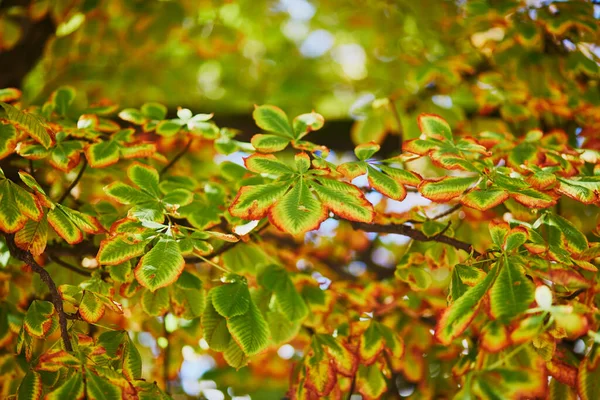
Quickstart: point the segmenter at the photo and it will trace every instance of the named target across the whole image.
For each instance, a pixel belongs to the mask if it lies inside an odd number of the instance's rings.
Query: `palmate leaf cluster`
[[[3,395],[26,399],[55,398],[167,398],[181,389],[173,386],[186,349],[210,354],[219,366],[218,382],[249,370],[256,381],[274,380],[291,399],[340,398],[354,391],[366,398],[382,398],[399,379],[424,396],[466,398],[542,398],[546,396],[598,398],[599,360],[597,276],[600,247],[591,223],[572,218],[580,208],[587,219],[596,218],[600,195],[600,152],[574,146],[565,132],[532,130],[521,136],[488,131],[456,136],[447,120],[435,114],[418,115],[420,138],[405,140],[400,155],[379,158],[380,145],[374,142],[360,143],[349,160],[305,139],[309,135],[316,140],[325,119],[315,111],[290,119],[284,111],[272,105],[255,106],[253,117],[260,130],[248,143],[235,139],[236,130],[218,127],[210,115],[179,109],[176,118],[168,118],[165,106],[149,102],[139,109],[81,106],[72,87],[55,91],[41,107],[23,107],[17,90],[2,90],[0,157],[7,161],[0,177],[1,274],[0,333]],[[394,270],[361,259],[367,270],[357,274],[348,266],[377,240],[365,233],[397,233],[412,239],[407,245],[389,247],[398,257]],[[432,203],[400,213],[392,207],[417,196]],[[245,151],[244,166],[228,161],[214,163],[213,154],[225,155]],[[327,224],[335,223],[334,241],[312,236]],[[287,359],[276,355],[284,344],[295,350]]]

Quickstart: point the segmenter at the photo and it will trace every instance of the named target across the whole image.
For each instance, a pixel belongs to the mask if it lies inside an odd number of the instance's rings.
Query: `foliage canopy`
[[[51,19],[58,25],[43,56],[22,88],[0,88],[0,394],[21,399],[147,399],[215,395],[216,387],[231,396],[248,394],[253,398],[347,398],[354,392],[365,398],[525,398],[600,399],[599,238],[600,173],[599,10],[590,2],[467,1],[463,2],[379,2],[352,12],[353,2],[328,1],[297,14],[290,2],[237,2],[215,5],[208,1],[33,2],[30,6],[0,9],[0,49],[9,51],[24,39],[16,18]],[[322,145],[319,139],[329,120],[349,111],[356,118],[350,135],[355,152],[347,154]],[[251,113],[257,133],[250,136],[214,121],[212,111]],[[328,32],[338,43],[321,54],[305,43],[314,32]],[[176,88],[196,80],[202,89],[181,94]],[[201,100],[200,113],[173,104],[191,105]],[[364,55],[346,64],[343,57],[353,51]],[[166,74],[148,66],[159,63],[174,73]],[[190,382],[184,376],[191,370],[203,371]],[[390,148],[390,135],[402,149]],[[302,36],[297,24],[312,29]],[[92,69],[86,63],[103,59]]]

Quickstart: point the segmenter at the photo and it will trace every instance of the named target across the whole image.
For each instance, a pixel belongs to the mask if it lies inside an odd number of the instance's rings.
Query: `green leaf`
[[[34,300],[29,307],[23,321],[23,325],[26,331],[32,336],[38,338],[44,338],[52,326],[52,317],[54,313],[54,306],[51,302],[39,300]]]
[[[100,244],[100,247],[96,257],[97,260],[100,265],[118,265],[123,263],[126,261],[143,254],[148,241],[137,239],[134,235],[127,233],[120,233],[103,240]]]
[[[122,110],[118,115],[120,118],[126,121],[136,125],[140,125],[144,124],[147,120],[144,116],[139,110],[131,108],[127,108],[127,109]]]
[[[212,301],[215,308],[222,316],[229,318],[247,313],[251,300],[247,284],[243,281],[241,277],[237,277],[237,279],[232,282],[216,287],[211,290]]]
[[[176,315],[186,319],[193,319],[201,316],[204,309],[204,294],[202,281],[194,275],[188,272],[184,271],[177,281],[171,299],[173,311]]]
[[[167,113],[167,107],[159,103],[150,102],[142,105],[141,110],[142,114],[146,117],[150,119],[157,120],[162,120],[166,117]]]
[[[19,110],[8,104],[0,102],[0,105],[5,109],[8,119],[14,123],[19,128],[25,132],[36,141],[41,144],[44,148],[49,149],[53,143],[53,138],[46,130],[45,125],[38,117],[32,114]]]
[[[311,164],[310,157],[305,152],[301,152],[296,154],[294,159],[295,161],[296,168],[299,173],[303,174],[309,170]]]
[[[296,321],[304,319],[308,314],[308,309],[305,302],[296,289],[286,270],[276,265],[269,265],[262,270],[258,277],[260,283],[266,288],[274,292],[274,301],[279,310],[291,321]]]
[[[372,141],[370,142],[358,145],[354,150],[354,152],[357,158],[362,161],[366,160],[370,158],[380,149],[380,145]]]
[[[278,160],[274,155],[266,154],[254,154],[249,157],[244,159],[245,166],[252,172],[279,175],[293,174],[294,172],[291,168],[284,163]]]
[[[148,194],[121,182],[116,181],[103,188],[106,194],[107,194],[122,204],[137,204],[154,203],[156,200],[156,198]]]
[[[298,115],[293,121],[293,127],[294,135],[296,139],[300,139],[307,134],[313,131],[318,130],[322,128],[324,124],[324,120],[323,116],[313,111],[314,112]]]
[[[324,205],[332,212],[338,216],[347,220],[361,222],[372,223],[374,216],[374,212],[372,204],[366,199],[362,191],[356,187],[348,183],[332,179],[324,178],[319,178],[315,181],[309,183]]]
[[[378,324],[374,321],[370,321],[368,327],[360,337],[358,352],[362,362],[367,365],[372,364],[383,350],[385,346],[385,340],[378,328]]]
[[[297,234],[304,233],[319,227],[320,223],[328,217],[327,209],[311,192],[307,184],[300,178],[291,190],[286,194],[269,210],[269,218],[271,223],[283,231],[293,234]]]
[[[162,199],[163,203],[169,206],[184,206],[190,204],[192,201],[194,196],[193,193],[186,189],[180,189],[176,189],[168,192]]]
[[[408,171],[403,169],[395,168],[380,164],[378,166],[381,170],[383,172],[388,175],[399,183],[403,185],[407,185],[416,187],[421,183],[422,179],[416,172]]]
[[[475,184],[479,177],[450,177],[448,176],[437,180],[423,181],[418,188],[420,193],[425,197],[435,202],[441,203],[450,201],[462,195],[471,185]]]
[[[494,266],[483,280],[469,290],[453,302],[451,306],[446,309],[438,323],[435,334],[437,338],[442,344],[447,345],[451,343],[453,339],[459,336],[468,326],[478,310],[482,300],[496,278],[497,270],[497,266]]]
[[[420,114],[418,117],[418,122],[421,132],[430,137],[435,139],[452,141],[452,134],[451,129],[448,123],[441,117],[437,115],[431,114]]]
[[[0,89],[0,102],[9,102],[17,100],[21,97],[22,92],[18,89],[14,88],[2,88],[4,89]]]
[[[377,365],[368,366],[360,365],[358,369],[356,381],[356,385],[359,392],[368,399],[376,399],[381,397],[387,390],[387,384],[384,375]]]
[[[47,220],[44,216],[40,221],[28,220],[22,229],[17,232],[14,239],[17,246],[22,249],[31,253],[32,255],[37,256],[41,255],[44,251],[46,246],[48,229],[48,224]]]
[[[69,86],[63,86],[54,91],[51,96],[51,101],[53,108],[55,112],[62,116],[66,116],[69,109],[74,100],[76,93],[74,88]]]
[[[161,121],[156,127],[156,133],[162,136],[169,137],[171,137],[175,135],[181,130],[181,126],[175,122],[167,120],[163,121]]]
[[[509,198],[509,194],[506,190],[498,189],[489,189],[483,190],[475,189],[470,191],[461,199],[461,203],[465,206],[481,211],[485,211],[501,204]]]
[[[379,171],[369,165],[367,168],[368,172],[368,180],[371,187],[379,192],[384,195],[390,198],[398,201],[402,201],[406,196],[407,192],[403,185],[402,185],[395,180]]]
[[[57,233],[61,237],[70,244],[75,244],[81,242],[83,239],[83,234],[64,211],[62,208],[57,207],[54,209],[49,211],[48,216],[48,222]]]
[[[88,163],[93,168],[103,168],[117,163],[119,159],[119,146],[117,142],[113,140],[108,140],[92,144],[86,148],[85,152]]]
[[[290,321],[284,312],[277,311],[267,311],[267,319],[269,330],[271,333],[271,338],[275,344],[281,344],[293,339],[298,333],[301,326],[301,320]]]
[[[143,191],[152,197],[159,198],[161,194],[159,187],[159,173],[151,166],[135,162],[129,167],[127,172],[130,179]]]
[[[141,285],[153,291],[163,287],[167,286],[176,281],[185,266],[185,262],[180,252],[179,247],[176,241],[170,238],[162,237],[151,250],[142,257],[139,262],[134,271],[136,278]]]
[[[82,374],[74,373],[70,378],[57,388],[48,394],[45,398],[45,400],[81,399],[84,395],[84,387]]]
[[[407,268],[401,268],[396,270],[395,273],[396,278],[400,280],[409,284],[411,290],[416,291],[423,291],[429,288],[433,280],[433,279],[430,273],[421,267],[409,267]]]
[[[121,389],[107,380],[86,369],[85,377],[86,377],[86,392],[88,400],[121,400]]]
[[[257,306],[251,301],[248,309],[246,313],[232,317],[227,320],[227,326],[230,333],[234,340],[242,349],[245,354],[250,356],[258,353],[268,346],[269,338],[269,332],[268,325]]]
[[[275,135],[271,134],[255,134],[251,139],[251,143],[254,148],[258,151],[262,153],[271,153],[278,152],[286,148],[290,144],[290,139]]]
[[[105,310],[104,304],[102,303],[101,299],[92,292],[86,290],[79,306],[79,313],[86,322],[90,323],[94,323],[100,320],[104,314]]]
[[[204,334],[204,338],[208,344],[210,348],[216,351],[225,351],[227,348],[231,340],[231,336],[227,326],[227,320],[218,313],[214,307],[212,299],[212,293],[209,292],[206,306],[203,313],[201,321]]]
[[[225,350],[223,355],[227,363],[232,367],[236,369],[242,368],[244,366],[248,363],[248,357],[244,353],[242,349],[234,340],[230,340],[229,344]]]
[[[17,143],[17,131],[13,125],[1,122],[0,123],[0,159],[4,158],[11,154],[15,150]]]
[[[518,226],[510,230],[510,231],[505,238],[503,248],[507,253],[512,250],[517,249],[521,246],[527,241],[529,236],[526,228]]]
[[[598,399],[600,395],[600,346],[598,343],[594,343],[584,359],[582,360],[577,372],[577,391],[581,400],[591,400]]]
[[[277,107],[269,105],[263,105],[261,106],[255,106],[253,113],[253,117],[258,127],[266,131],[274,133],[290,139],[294,139],[296,138],[285,112]]]
[[[29,370],[21,382],[19,386],[17,396],[17,400],[37,400],[41,399],[43,386],[42,385],[42,380],[40,374],[37,372]]]
[[[287,191],[292,182],[278,182],[270,184],[247,186],[243,186],[239,191],[236,197],[229,208],[230,213],[234,216],[245,219],[258,220],[264,218],[267,214],[269,210]]]
[[[123,373],[129,381],[133,381],[141,378],[142,374],[142,360],[139,352],[132,341],[127,333],[124,333],[125,339],[124,343],[123,356]]]
[[[39,205],[30,194],[7,179],[0,179],[0,230],[9,233],[16,232],[23,228],[28,219],[24,212],[20,209],[16,191],[21,190],[19,197],[25,208],[31,216],[35,216],[34,211]]]
[[[162,315],[168,311],[169,305],[169,292],[167,288],[161,288],[154,291],[146,290],[143,292],[142,299],[142,307],[144,311],[149,315],[154,316],[158,316]]]
[[[548,215],[548,223],[555,226],[559,229],[564,240],[565,247],[570,251],[574,253],[581,253],[588,249],[589,245],[586,236],[577,229],[571,222],[559,215]]]
[[[511,257],[504,257],[499,260],[500,268],[497,278],[490,291],[490,311],[494,317],[507,322],[511,320],[526,310],[534,299],[534,284],[524,275],[523,266],[517,258]]]

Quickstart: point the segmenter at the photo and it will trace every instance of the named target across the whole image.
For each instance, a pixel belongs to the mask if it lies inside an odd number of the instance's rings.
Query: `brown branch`
[[[191,146],[193,139],[189,139],[189,140],[185,147],[178,153],[175,156],[167,165],[163,167],[159,173],[160,177],[161,176],[165,173],[188,151]]]
[[[55,283],[49,273],[37,263],[32,254],[19,248],[14,241],[14,234],[5,234],[6,242],[11,255],[25,263],[36,273],[40,276],[41,280],[45,283],[49,290],[51,295],[52,301],[58,316],[62,340],[65,348],[68,352],[72,352],[73,350],[69,337],[67,327],[67,315],[64,310],[63,305],[63,301]]]
[[[87,167],[87,162],[86,158],[83,158],[82,165],[82,166],[77,176],[62,195],[57,202],[57,203],[62,204],[62,203],[69,195],[73,189],[77,184],[80,180]]]
[[[425,242],[429,242],[433,241],[446,244],[471,254],[475,257],[479,257],[481,254],[473,248],[471,244],[461,241],[457,239],[440,234],[435,236],[429,237],[422,232],[407,225],[397,224],[381,225],[383,224],[372,224],[357,222],[351,222],[352,227],[358,230],[362,230],[366,232],[387,233],[398,234],[409,237],[415,240]]]

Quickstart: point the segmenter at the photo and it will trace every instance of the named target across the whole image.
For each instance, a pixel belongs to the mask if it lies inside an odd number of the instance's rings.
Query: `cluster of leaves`
[[[24,108],[15,89],[0,90],[0,154],[4,168],[0,176],[1,281],[7,285],[0,293],[1,366],[3,395],[26,399],[63,398],[67,392],[77,398],[161,398],[180,389],[172,387],[186,347],[211,354],[220,365],[246,369],[263,379],[290,380],[283,388],[291,398],[308,399],[358,392],[365,398],[380,398],[400,380],[424,396],[470,398],[569,396],[598,398],[598,261],[600,248],[590,228],[565,208],[581,209],[587,220],[599,213],[594,207],[600,203],[600,152],[571,146],[565,132],[532,130],[521,136],[488,131],[456,136],[447,121],[434,114],[422,114],[417,118],[421,137],[403,142],[403,153],[383,160],[376,156],[381,147],[374,141],[358,145],[351,160],[303,138],[324,125],[323,117],[313,111],[290,120],[284,110],[268,105],[257,106],[252,115],[262,131],[246,143],[235,140],[235,130],[217,127],[209,115],[179,109],[176,118],[167,119],[167,108],[155,102],[120,111],[113,105],[81,106],[72,87],[58,88],[42,106]],[[392,248],[396,269],[385,268],[360,255],[386,239],[369,234],[399,233],[412,241]],[[332,242],[314,239],[310,232],[322,230],[325,221],[337,224]],[[215,164],[213,154],[227,155],[245,150],[244,166],[228,161]],[[432,202],[425,208],[411,205],[406,213],[393,212],[394,205],[409,203],[415,196]],[[345,266],[359,260],[366,265],[364,279]],[[283,344],[295,349],[290,362],[276,355]],[[144,367],[160,354],[164,373]],[[232,371],[222,367],[214,380],[227,382]],[[444,209],[446,203],[452,203],[450,210],[431,218],[428,209]],[[147,334],[157,340],[148,346]]]

